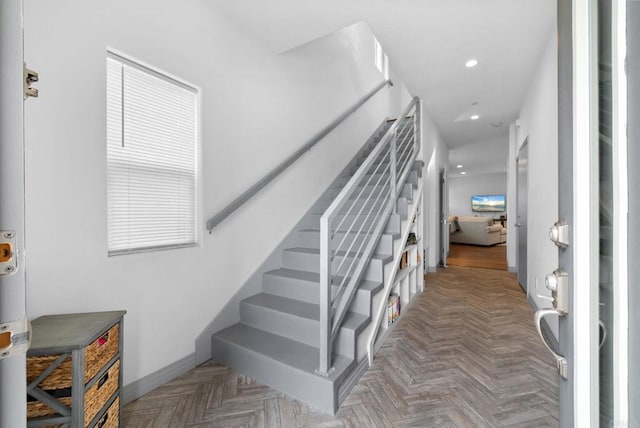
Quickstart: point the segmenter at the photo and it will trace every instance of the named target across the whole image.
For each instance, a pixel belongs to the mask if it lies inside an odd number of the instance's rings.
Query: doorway
[[[527,222],[528,200],[528,140],[525,140],[519,150],[516,160],[516,221],[515,225],[517,232],[517,238],[518,282],[525,292],[527,291]]]
[[[439,217],[440,221],[439,242],[440,266],[446,268],[447,266],[447,259],[449,252],[449,236],[448,213],[448,195],[447,174],[446,169],[441,169],[439,176]]]

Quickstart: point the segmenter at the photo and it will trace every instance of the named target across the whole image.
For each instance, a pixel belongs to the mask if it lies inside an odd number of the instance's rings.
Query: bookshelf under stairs
[[[419,146],[416,140],[418,122],[414,116],[402,115],[403,120],[388,122],[380,128],[291,233],[292,246],[281,251],[281,266],[264,274],[262,280],[262,292],[240,301],[240,322],[212,335],[212,359],[273,387],[322,411],[335,413],[351,388],[369,365],[374,349],[380,345],[396,324],[387,322],[387,303],[390,295],[398,296],[403,313],[423,287],[421,195],[422,191],[422,161],[415,161]],[[335,228],[331,230],[329,245],[331,280],[329,302],[337,302],[352,274],[356,285],[352,294],[346,301],[346,309],[338,324],[334,338],[328,337],[330,370],[323,374],[319,368],[322,348],[322,241],[321,219],[350,184],[358,174],[363,178],[333,217]],[[356,248],[377,232],[370,227],[351,227],[372,212],[380,212],[382,229],[360,274],[343,267],[355,265],[365,250]],[[382,195],[391,180],[397,180],[397,194],[391,212],[385,215]],[[396,153],[390,157],[380,147],[391,135]],[[398,176],[391,172],[392,159],[396,161]],[[339,245],[344,242],[354,242],[347,249]],[[331,315],[338,312],[336,303],[331,308]],[[407,265],[398,270],[401,260]]]

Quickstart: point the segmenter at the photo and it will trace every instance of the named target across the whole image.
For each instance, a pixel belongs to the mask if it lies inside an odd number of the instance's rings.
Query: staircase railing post
[[[320,293],[319,318],[320,338],[319,345],[320,351],[319,362],[319,366],[316,373],[326,377],[333,371],[331,358],[332,354],[331,331],[331,248],[331,241],[330,218],[322,216],[320,220]]]
[[[391,186],[391,196],[393,201],[397,201],[397,167],[396,162],[397,138],[397,134],[394,134],[390,141],[390,172],[391,178],[390,182]],[[393,213],[397,215],[397,203],[394,202],[393,209]]]

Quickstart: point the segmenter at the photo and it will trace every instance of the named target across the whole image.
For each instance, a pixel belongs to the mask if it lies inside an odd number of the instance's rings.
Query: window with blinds
[[[108,255],[115,255],[196,245],[197,145],[197,89],[166,75],[109,52],[107,56],[107,165]]]

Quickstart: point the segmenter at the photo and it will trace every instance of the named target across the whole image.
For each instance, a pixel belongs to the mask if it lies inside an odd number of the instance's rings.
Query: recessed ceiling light
[[[473,106],[475,106],[479,104],[477,101],[475,101],[470,104]]]
[[[466,175],[466,173],[467,172],[463,171],[459,174],[464,175]]]
[[[468,68],[472,68],[478,65],[478,63],[479,63],[477,59],[470,59],[466,61],[465,66]]]
[[[494,122],[493,121],[492,126],[497,128],[502,126],[503,124],[503,122]]]
[[[462,164],[459,164],[455,167],[460,168],[464,167],[463,166]]]
[[[471,120],[475,120],[479,119],[479,115],[475,114],[471,116],[470,117]]]

